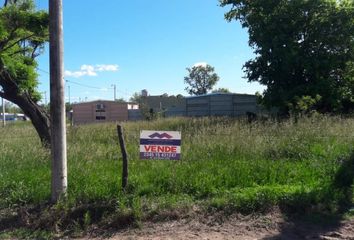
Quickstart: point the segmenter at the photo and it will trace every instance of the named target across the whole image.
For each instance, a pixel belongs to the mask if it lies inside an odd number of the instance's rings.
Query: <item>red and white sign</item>
[[[177,131],[150,131],[142,130],[140,136],[140,159],[152,159],[173,160],[179,160],[181,152],[181,133]]]

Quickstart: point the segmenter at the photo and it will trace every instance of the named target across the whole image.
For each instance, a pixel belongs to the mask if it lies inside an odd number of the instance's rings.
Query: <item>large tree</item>
[[[298,105],[300,99],[311,99],[315,109],[322,112],[347,111],[354,108],[354,2],[349,0],[225,0],[220,0],[222,6],[230,6],[231,8],[225,15],[226,19],[230,21],[234,19],[239,20],[244,28],[248,28],[249,38],[249,45],[254,49],[255,57],[244,64],[244,70],[249,81],[256,81],[268,87],[263,94],[263,101],[268,106],[277,106],[284,114]]]
[[[48,114],[37,104],[40,99],[40,95],[37,89],[38,82],[36,69],[37,65],[36,58],[43,50],[44,45],[48,38],[48,31],[49,17],[47,13],[43,11],[36,11],[32,0],[6,0],[0,11],[0,96],[18,105],[31,120],[43,143],[50,144],[50,120]]]
[[[184,89],[191,95],[200,95],[208,93],[213,87],[217,82],[219,79],[218,75],[214,72],[214,67],[213,67],[208,64],[199,64],[197,65],[196,65],[191,68],[187,68],[188,74],[189,75],[184,78],[184,82],[189,85]]]

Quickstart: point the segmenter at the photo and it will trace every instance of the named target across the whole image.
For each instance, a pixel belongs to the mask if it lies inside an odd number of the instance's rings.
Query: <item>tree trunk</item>
[[[17,104],[21,108],[25,115],[29,117],[39,136],[42,143],[45,147],[50,147],[51,141],[50,122],[50,118],[48,114],[44,110],[44,109],[37,104],[26,91],[21,91],[16,83],[12,81],[11,77],[8,73],[4,71],[0,71],[0,84],[2,87],[2,93],[0,90],[0,97],[2,97],[13,103]],[[1,70],[1,63],[0,68]]]

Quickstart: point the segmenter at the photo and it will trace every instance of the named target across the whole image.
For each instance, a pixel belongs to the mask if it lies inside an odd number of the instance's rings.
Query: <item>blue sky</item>
[[[219,7],[217,0],[157,0],[153,1],[141,0],[131,0],[127,1],[117,0],[96,1],[92,0],[63,0],[64,32],[64,63],[66,74],[65,79],[69,81],[71,102],[99,99],[113,99],[113,83],[117,88],[117,98],[129,99],[134,92],[139,92],[143,89],[147,89],[150,95],[159,95],[165,93],[172,95],[182,94],[187,95],[183,78],[187,75],[186,67],[190,67],[197,63],[205,62],[215,67],[215,72],[221,77],[216,88],[223,87],[238,93],[253,93],[265,89],[257,83],[249,83],[243,77],[242,64],[253,56],[252,50],[248,45],[248,36],[246,30],[241,28],[238,22],[228,23],[224,18],[224,14],[228,9]],[[39,59],[40,91],[49,94],[49,74],[49,54],[47,50]],[[36,0],[37,8],[47,9],[48,0]],[[68,99],[68,90],[65,95]]]

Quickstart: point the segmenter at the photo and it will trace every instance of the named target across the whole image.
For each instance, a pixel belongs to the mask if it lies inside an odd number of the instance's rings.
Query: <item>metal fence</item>
[[[217,93],[213,94],[209,94],[184,98],[179,100],[178,104],[174,102],[169,105],[167,101],[164,101],[164,98],[158,98],[160,107],[156,107],[157,102],[149,106],[149,101],[146,101],[146,108],[155,113],[161,112],[163,117],[171,117],[188,116],[192,117],[205,116],[224,116],[235,117],[244,116],[248,113],[252,113],[256,114],[260,111],[257,105],[255,95],[241,94],[224,94]],[[128,115],[128,120],[139,120],[143,118],[141,110],[129,110]],[[156,99],[154,97],[151,101]]]
[[[258,109],[255,95],[239,94],[210,94],[208,95],[198,96],[186,98],[186,103],[185,108],[171,108],[166,111],[166,116],[228,116],[233,117],[244,116],[247,112],[256,113],[258,112]]]

